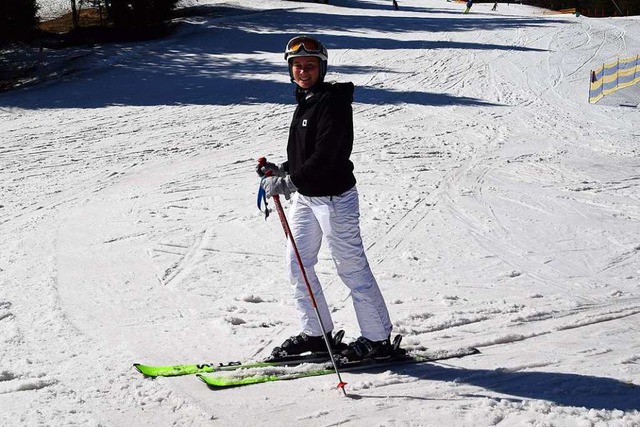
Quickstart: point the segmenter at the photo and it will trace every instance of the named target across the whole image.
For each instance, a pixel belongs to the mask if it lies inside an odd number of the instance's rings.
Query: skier
[[[473,2],[474,1],[470,0],[466,3],[466,8],[463,14],[467,14],[469,13],[472,6],[473,6]]]
[[[496,1],[493,6],[491,10],[494,11],[498,10],[497,9],[498,2]]]
[[[318,39],[307,36],[297,36],[287,43],[284,57],[288,64],[290,79],[296,86],[295,94],[297,105],[290,128],[287,149],[287,161],[279,165],[268,162],[257,169],[258,174],[265,177],[261,183],[267,198],[279,193],[288,198],[295,192],[288,215],[292,234],[298,248],[323,324],[318,321],[290,241],[287,245],[286,265],[289,277],[294,289],[294,299],[302,331],[286,340],[271,353],[274,358],[310,352],[326,352],[323,330],[327,332],[327,341],[332,342],[333,322],[315,269],[323,235],[325,239],[341,280],[350,288],[361,337],[347,346],[337,349],[348,360],[390,357],[394,351],[389,339],[392,326],[384,299],[367,261],[359,229],[359,202],[353,163],[349,160],[354,139],[352,104],[354,87],[352,83],[328,83],[323,81],[327,70],[328,52]]]

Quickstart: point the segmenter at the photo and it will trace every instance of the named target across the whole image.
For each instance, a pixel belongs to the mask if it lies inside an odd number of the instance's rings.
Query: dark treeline
[[[574,8],[581,13],[590,16],[609,16],[632,15],[640,15],[640,0],[524,0],[523,3],[548,9],[557,10]]]
[[[104,13],[104,20],[101,19],[101,26],[127,31],[147,31],[151,28],[155,30],[171,18],[171,14],[179,0],[69,0],[70,10],[74,30],[79,30],[80,14],[81,9],[92,8],[100,9],[100,14]],[[37,15],[38,8],[37,0],[0,0],[0,43],[15,40],[28,40],[38,36],[39,21]]]
[[[37,27],[38,23],[37,13],[38,7],[36,0],[0,0],[0,42],[7,39],[18,37],[22,37],[31,32]]]

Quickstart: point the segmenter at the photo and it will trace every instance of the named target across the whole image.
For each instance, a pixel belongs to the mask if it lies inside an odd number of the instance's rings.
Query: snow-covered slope
[[[331,5],[266,1],[211,4],[219,13],[187,20],[171,38],[146,43],[96,47],[76,68],[82,70],[65,78],[0,95],[0,407],[0,425],[415,425],[440,426],[531,425],[575,426],[640,424],[640,289],[640,140],[638,108],[587,103],[589,70],[615,58],[640,54],[639,18],[598,19],[543,15],[539,9],[517,5],[474,4],[471,15],[461,15],[464,4],[440,0],[400,1],[401,11],[393,11],[389,1],[343,1]],[[356,83],[354,160],[361,198],[362,230],[370,261],[387,300],[395,328],[409,348],[421,345],[436,349],[476,345],[483,354],[464,359],[386,371],[344,374],[352,399],[340,395],[333,377],[323,377],[213,392],[192,377],[145,380],[130,367],[133,362],[166,363],[260,359],[298,328],[283,268],[284,235],[274,214],[266,222],[255,206],[255,159],[262,155],[281,161],[294,101],[281,51],[288,38],[301,32],[319,35],[330,50],[330,79]],[[336,323],[352,339],[358,335],[348,293],[335,274],[328,254],[324,251],[318,267]]]

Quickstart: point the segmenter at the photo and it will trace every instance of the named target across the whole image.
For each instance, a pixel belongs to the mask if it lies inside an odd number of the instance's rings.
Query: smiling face
[[[303,56],[294,58],[291,65],[292,69],[292,75],[295,83],[302,89],[308,89],[314,86],[318,81],[320,77],[320,58],[313,56]]]

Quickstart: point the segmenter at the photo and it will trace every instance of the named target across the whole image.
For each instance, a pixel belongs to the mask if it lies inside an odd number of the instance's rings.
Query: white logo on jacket
[[[302,127],[307,127],[307,119],[303,119],[302,122]]]

